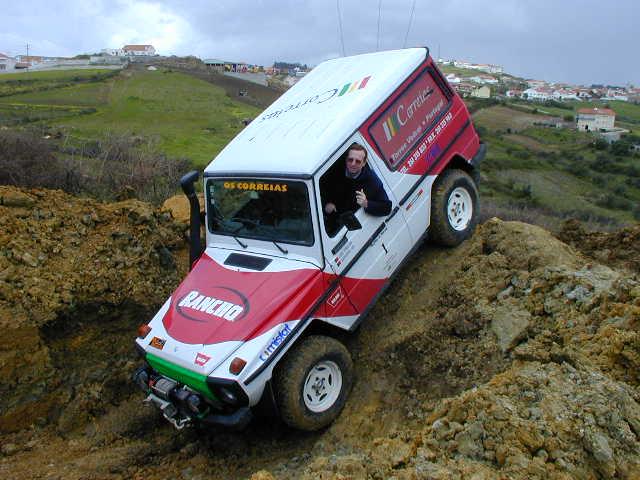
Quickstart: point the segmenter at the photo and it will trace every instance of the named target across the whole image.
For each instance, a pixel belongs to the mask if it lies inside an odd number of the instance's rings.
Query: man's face
[[[361,150],[355,150],[351,149],[353,150],[349,150],[348,155],[346,161],[346,167],[350,174],[354,176],[358,175],[364,166],[365,164],[365,152]]]

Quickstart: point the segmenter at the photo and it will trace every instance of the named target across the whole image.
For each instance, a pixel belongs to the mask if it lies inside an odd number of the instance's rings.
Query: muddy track
[[[4,380],[0,388],[0,474],[5,478],[121,479],[318,478],[631,478],[640,477],[640,287],[637,240],[640,227],[586,237],[570,225],[560,237],[582,249],[582,253],[539,228],[515,222],[488,221],[471,239],[456,249],[440,249],[424,244],[347,343],[356,364],[356,383],[343,413],[333,425],[318,433],[300,433],[267,418],[258,418],[243,432],[208,429],[173,430],[153,408],[144,407],[129,378],[137,363],[132,346],[136,326],[157,308],[184,275],[186,223],[166,212],[132,201],[108,205],[45,191],[21,191],[0,187],[0,290],[0,306],[5,334],[0,341],[0,366]]]

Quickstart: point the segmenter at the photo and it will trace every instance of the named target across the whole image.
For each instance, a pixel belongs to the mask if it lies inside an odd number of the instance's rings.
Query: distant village
[[[437,59],[437,63],[444,72],[449,84],[463,97],[504,100],[509,99],[540,103],[574,101],[602,101],[603,108],[578,108],[574,125],[578,130],[598,132],[609,141],[618,140],[625,130],[615,128],[615,111],[604,106],[608,101],[618,101],[640,103],[640,88],[632,86],[576,85],[521,78],[505,73],[502,66],[489,64],[479,64],[465,61]],[[120,68],[131,62],[148,62],[160,57],[152,45],[125,45],[121,48],[104,48],[97,54],[76,56],[71,58],[30,55],[18,55],[11,57],[0,52],[0,74],[13,72],[73,68],[107,67]],[[287,88],[293,85],[312,69],[298,63],[275,62],[271,67],[217,59],[195,59],[203,64],[205,68],[228,74],[239,75],[246,74],[247,80]],[[569,126],[559,123],[556,127]]]

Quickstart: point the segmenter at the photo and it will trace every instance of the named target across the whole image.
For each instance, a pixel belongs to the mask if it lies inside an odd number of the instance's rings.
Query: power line
[[[345,52],[344,41],[342,25],[340,9],[340,0],[337,0],[337,8],[339,24],[340,38],[341,39],[342,53],[343,56],[346,56]]]
[[[411,26],[415,8],[416,0],[413,0],[408,27],[407,30],[403,44],[403,48],[405,48]]]
[[[379,51],[380,39],[380,35],[381,15],[381,6],[382,0],[379,0],[378,13],[378,20],[377,39],[377,44],[376,51]]]

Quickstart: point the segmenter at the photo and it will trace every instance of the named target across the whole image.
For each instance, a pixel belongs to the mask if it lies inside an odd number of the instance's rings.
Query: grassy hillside
[[[51,138],[40,141],[55,142],[55,156],[87,158],[85,168],[92,171],[120,148],[145,149],[144,155],[152,159],[154,147],[167,157],[187,159],[196,166],[203,167],[241,130],[243,119],[256,117],[259,107],[236,100],[237,84],[223,83],[228,77],[201,73],[199,78],[169,69],[149,71],[139,67],[122,71],[87,70],[44,72],[0,76],[0,127],[18,131],[24,126],[37,126],[37,137]],[[489,146],[488,155],[482,167],[484,181],[481,186],[485,216],[496,214],[505,218],[518,218],[551,226],[562,218],[575,217],[600,224],[632,222],[640,216],[640,160],[637,154],[620,153],[589,134],[567,129],[546,128],[540,125],[575,114],[577,108],[602,105],[585,102],[545,105],[516,102],[499,104],[494,100],[469,99],[468,104],[482,138]],[[617,112],[617,124],[632,130],[640,130],[640,106],[619,102],[610,102],[609,106]],[[270,103],[272,91],[251,92],[257,103]],[[49,147],[40,143],[35,150],[41,152]],[[128,153],[132,165],[136,164],[135,155]],[[16,151],[24,150],[18,138]],[[116,138],[116,142],[102,142],[106,138]]]
[[[516,109],[503,105],[480,109],[474,115],[475,124],[482,138],[489,146],[487,157],[482,168],[484,181],[481,186],[482,199],[500,213],[521,209],[542,217],[551,223],[557,219],[575,217],[600,224],[622,224],[638,220],[640,215],[640,159],[637,154],[626,153],[622,154],[590,134],[569,129],[560,129],[538,126],[553,117],[547,115],[528,113],[518,105]],[[626,105],[625,113],[633,120],[640,113],[640,106]],[[538,112],[548,109],[540,107]]]
[[[184,74],[164,70],[150,71],[139,69],[124,71],[118,74],[98,74],[90,70],[62,72],[41,72],[0,77],[0,92],[6,92],[0,99],[0,124],[13,126],[31,123],[60,132],[74,143],[90,142],[110,134],[128,134],[144,137],[157,137],[159,149],[169,156],[187,158],[200,167],[206,165],[243,126],[242,119],[258,114],[257,108],[233,100],[226,95],[223,89]]]

